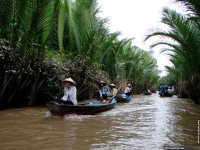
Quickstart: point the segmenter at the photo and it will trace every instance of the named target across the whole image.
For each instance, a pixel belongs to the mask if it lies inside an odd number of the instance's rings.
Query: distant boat
[[[111,109],[115,107],[116,101],[117,100],[113,99],[111,101],[104,103],[96,102],[98,101],[92,102],[80,103],[77,105],[73,105],[61,104],[53,101],[48,103],[47,106],[49,111],[54,115],[59,116],[63,116],[69,114],[86,115],[92,115],[106,111]]]
[[[169,87],[167,86],[162,86],[161,85],[160,90],[158,94],[161,96],[159,97],[172,97],[173,96],[173,92],[168,93],[170,92],[168,92]]]
[[[117,94],[119,95],[115,96],[115,100],[116,99],[118,103],[126,103],[130,102],[132,97],[130,96],[125,95],[127,94]]]
[[[174,95],[172,94],[162,92],[159,92],[160,97],[172,97]]]

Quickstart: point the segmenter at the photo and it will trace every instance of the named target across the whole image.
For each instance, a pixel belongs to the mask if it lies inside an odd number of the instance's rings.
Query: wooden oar
[[[118,89],[117,90],[117,94],[119,92],[122,87],[122,83]]]

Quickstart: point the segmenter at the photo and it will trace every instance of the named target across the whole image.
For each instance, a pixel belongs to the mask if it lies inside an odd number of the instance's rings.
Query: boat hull
[[[60,104],[56,102],[49,102],[47,105],[49,111],[54,115],[59,116],[63,116],[69,114],[86,115],[95,115],[95,114],[103,112],[111,109],[114,108],[116,102],[115,100],[113,101],[112,99],[112,102],[106,103],[95,102],[81,103],[78,105],[72,105]]]
[[[131,101],[131,96],[128,96],[124,94],[118,94],[115,98],[117,101],[117,103],[127,103]]]
[[[160,97],[172,97],[174,95],[160,95]]]
[[[160,97],[172,97],[173,95],[174,94],[163,93],[159,93]]]

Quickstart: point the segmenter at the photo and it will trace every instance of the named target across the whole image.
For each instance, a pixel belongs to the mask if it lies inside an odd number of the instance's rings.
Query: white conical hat
[[[115,84],[113,83],[111,83],[110,86],[115,86]]]
[[[127,83],[127,86],[131,86],[130,82],[128,85]]]
[[[100,84],[105,84],[105,82],[103,80],[98,83]]]
[[[72,78],[68,78],[64,79],[64,82],[70,82],[74,84],[75,84],[75,83]]]

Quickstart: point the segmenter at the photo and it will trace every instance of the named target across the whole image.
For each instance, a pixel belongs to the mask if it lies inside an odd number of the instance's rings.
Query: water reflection
[[[191,147],[195,149],[200,149],[200,146],[197,142],[197,120],[200,119],[200,111],[199,106],[193,104],[190,100],[173,98],[161,98],[156,95],[150,96],[142,96],[134,97],[134,100],[127,104],[117,104],[116,109],[93,116],[84,116],[70,115],[62,118],[49,116],[46,108],[25,108],[0,111],[0,147],[4,150],[10,150],[14,149],[27,150],[27,149],[34,150],[36,149],[41,150],[54,150],[58,149],[65,150],[106,150],[104,149],[113,150],[133,150],[153,149],[157,150],[162,149],[166,146],[182,146]]]

